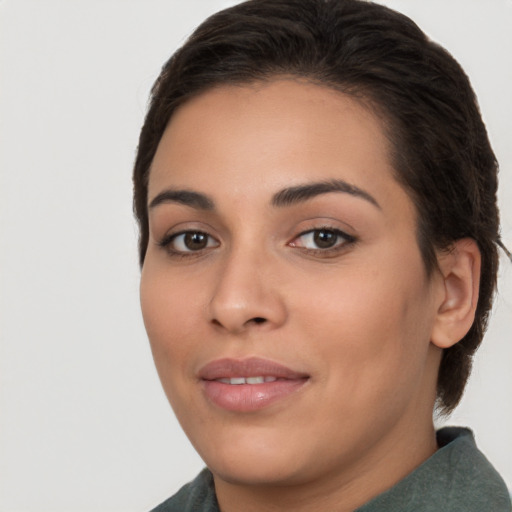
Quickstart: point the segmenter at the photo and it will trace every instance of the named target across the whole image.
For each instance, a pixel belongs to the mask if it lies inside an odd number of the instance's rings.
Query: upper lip
[[[293,370],[283,365],[270,360],[254,357],[241,359],[224,358],[212,361],[201,368],[198,373],[199,378],[203,380],[215,380],[223,378],[267,376],[294,380],[308,378],[307,374],[303,372]]]

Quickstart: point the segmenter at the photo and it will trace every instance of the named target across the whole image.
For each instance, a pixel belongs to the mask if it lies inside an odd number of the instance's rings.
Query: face
[[[241,87],[225,86],[206,92],[185,104],[174,115],[163,136],[153,162],[149,182],[150,239],[141,279],[141,300],[145,323],[162,385],[183,429],[218,480],[249,484],[302,484],[326,475],[346,476],[403,452],[399,449],[430,427],[439,354],[429,341],[436,314],[437,278],[427,278],[416,239],[416,212],[409,197],[394,178],[387,143],[379,119],[350,97],[321,86],[286,79]]]

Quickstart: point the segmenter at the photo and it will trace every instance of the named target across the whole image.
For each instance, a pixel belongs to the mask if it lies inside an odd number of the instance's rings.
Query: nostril
[[[259,324],[263,324],[267,322],[267,319],[263,317],[253,317],[255,318],[251,318],[246,322],[243,324],[246,326],[250,325],[251,323],[259,325]],[[214,319],[211,320],[212,324],[216,326],[217,327],[224,327],[224,325],[218,320],[214,318]]]

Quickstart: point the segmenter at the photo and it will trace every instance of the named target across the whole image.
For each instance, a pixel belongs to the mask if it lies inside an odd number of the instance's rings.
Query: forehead
[[[238,86],[222,86],[207,91],[188,101],[175,112],[162,137],[152,165],[149,184],[148,201],[168,185],[216,193],[224,183],[234,195],[255,197],[259,192],[270,195],[281,188],[319,180],[342,179],[358,187],[373,190],[381,196],[387,196],[397,188],[403,191],[396,181],[390,159],[389,143],[379,118],[369,109],[353,98],[336,90],[297,79],[280,79],[275,81]]]

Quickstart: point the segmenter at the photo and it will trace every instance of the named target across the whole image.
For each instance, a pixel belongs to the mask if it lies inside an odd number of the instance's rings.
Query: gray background
[[[160,389],[139,312],[135,225],[131,213],[131,166],[150,87],[164,61],[199,22],[209,14],[234,2],[216,0],[59,0],[5,0],[0,2],[0,501],[0,511],[61,512],[88,511],[144,511],[164,499],[195,474],[203,465],[180,430]],[[504,240],[512,247],[512,96],[509,89],[512,82],[512,2],[508,0],[434,0],[388,0],[383,2],[410,15],[423,29],[452,52],[472,78],[502,170],[500,199]],[[489,333],[477,358],[474,374],[461,407],[447,422],[472,426],[481,447],[512,486],[512,409],[510,399],[512,388],[512,265],[502,258],[499,294]]]

